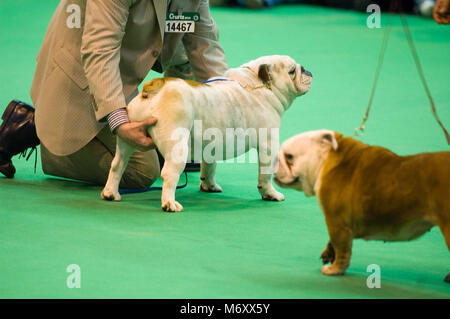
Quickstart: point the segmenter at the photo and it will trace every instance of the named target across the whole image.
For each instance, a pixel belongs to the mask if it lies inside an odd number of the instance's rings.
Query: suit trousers
[[[57,156],[48,151],[45,145],[41,144],[41,155],[42,167],[45,174],[88,182],[99,185],[105,185],[116,149],[116,137],[111,132],[107,124],[88,144],[75,153],[65,156]],[[120,183],[120,188],[144,188],[152,185],[159,176],[160,172],[160,167],[158,157],[156,151],[152,150],[145,152],[141,152],[136,150],[129,161]]]

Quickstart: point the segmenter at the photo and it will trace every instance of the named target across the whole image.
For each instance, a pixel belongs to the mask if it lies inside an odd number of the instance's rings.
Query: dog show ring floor
[[[121,202],[105,202],[100,199],[101,187],[43,175],[39,159],[34,174],[34,155],[29,160],[13,158],[17,171],[14,179],[0,178],[0,298],[416,298],[450,298],[450,285],[442,281],[450,269],[450,255],[438,227],[412,242],[390,243],[354,240],[351,264],[345,276],[331,277],[322,276],[320,255],[328,240],[327,229],[317,199],[292,190],[280,190],[285,196],[285,202],[264,202],[257,192],[257,163],[218,163],[217,180],[225,192],[212,194],[199,192],[199,173],[189,173],[189,186],[177,191],[177,198],[184,206],[183,213],[165,213],[161,211],[160,191],[123,195]],[[313,74],[312,88],[306,95],[297,99],[282,119],[280,141],[304,131],[326,128],[350,135],[360,123],[369,97],[384,32],[385,15],[382,14],[380,29],[366,27],[367,13],[303,5],[279,6],[258,11],[215,6],[211,10],[220,31],[220,40],[231,68],[264,55],[281,54],[291,56]],[[362,142],[384,146],[401,155],[449,149],[441,130],[434,119],[415,67],[398,15],[393,20],[393,27],[371,113]],[[0,24],[2,42],[0,76],[0,112],[14,98],[31,103],[29,92],[38,52],[48,24],[59,1],[8,1],[0,2]],[[450,69],[450,27],[437,25],[433,20],[409,15],[408,20],[423,67],[441,119],[450,127],[450,94],[448,88]],[[381,288],[368,288],[372,272],[368,266],[379,265]],[[74,267],[79,270],[81,288],[69,288],[68,281]],[[147,79],[160,76],[152,72]]]

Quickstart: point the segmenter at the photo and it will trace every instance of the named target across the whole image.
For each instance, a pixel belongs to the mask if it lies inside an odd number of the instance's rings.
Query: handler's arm
[[[89,84],[89,88],[94,100],[94,109],[97,121],[104,120],[108,114],[118,109],[126,106],[119,66],[120,58],[120,50],[128,17],[131,0],[86,0],[86,6],[85,21],[82,39],[81,49],[82,61],[86,76]]]
[[[217,26],[211,16],[209,6],[209,2],[206,0],[202,0],[199,7],[200,19],[196,24],[194,33],[188,33],[183,36],[183,43],[185,48],[194,73],[196,76],[196,80],[201,81],[207,80],[210,77],[223,75],[228,68],[223,48],[219,43]]]
[[[82,62],[92,95],[95,115],[98,121],[104,120],[108,115],[126,107],[126,101],[123,91],[123,86],[119,67],[121,46],[129,13],[129,9],[134,0],[87,0],[85,19],[81,48]],[[125,123],[121,121],[117,127],[117,133],[130,144],[141,150],[146,150],[153,147],[152,140],[146,133],[149,123],[156,123],[155,119],[149,121],[133,123]]]

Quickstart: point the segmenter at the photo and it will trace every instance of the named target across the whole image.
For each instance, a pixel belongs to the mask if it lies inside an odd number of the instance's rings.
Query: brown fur
[[[411,240],[419,237],[437,224],[444,236],[448,248],[450,251],[450,152],[423,153],[410,156],[399,156],[385,148],[364,144],[352,138],[336,133],[336,138],[339,146],[336,151],[331,149],[324,163],[321,175],[321,185],[317,195],[324,213],[332,247],[335,253],[334,261],[331,267],[336,271],[345,272],[350,260],[353,238],[376,239],[387,241]],[[327,248],[323,252],[324,256],[331,255]]]
[[[158,93],[165,84],[171,81],[175,81],[180,79],[177,78],[168,77],[164,78],[156,78],[144,83],[143,88],[141,93],[143,98],[146,98],[154,96]],[[197,87],[205,85],[200,82],[195,81],[191,80],[182,80],[188,84],[192,87]]]
[[[266,64],[261,64],[258,71],[258,76],[262,81],[265,85],[269,85],[271,81],[270,70],[268,65]]]

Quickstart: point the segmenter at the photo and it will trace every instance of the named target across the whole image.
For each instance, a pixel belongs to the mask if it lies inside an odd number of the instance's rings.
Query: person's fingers
[[[156,146],[152,138],[150,137],[148,140],[147,148],[150,149],[155,149],[156,147]]]
[[[157,119],[152,117],[141,122],[130,123],[121,125],[118,132],[119,136],[123,138],[126,142],[136,148],[137,150],[145,152],[156,147],[152,139],[148,134],[148,127],[155,124],[157,121]]]
[[[139,139],[138,144],[138,149],[141,151],[147,151],[151,149],[155,148],[155,146],[151,137],[143,137]]]
[[[141,145],[146,148],[150,148],[153,144],[153,141],[151,137],[147,137],[141,140]]]
[[[145,127],[148,128],[150,126],[151,126],[155,125],[158,120],[156,120],[158,119],[154,117],[150,117],[142,122]]]

